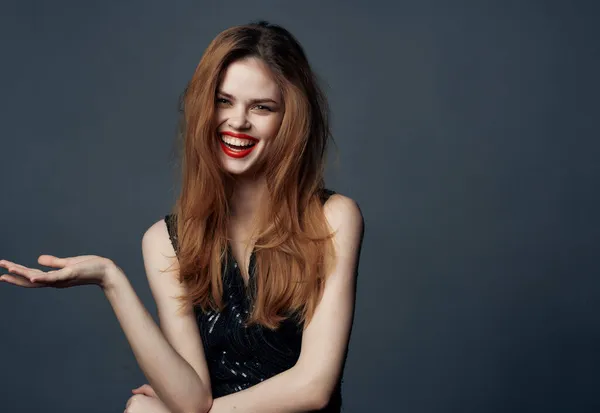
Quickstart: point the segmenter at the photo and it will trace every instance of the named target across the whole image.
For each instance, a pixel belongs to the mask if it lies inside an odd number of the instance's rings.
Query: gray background
[[[600,146],[598,140],[599,7],[592,2],[525,1],[299,2],[269,1],[55,1],[2,2],[0,23],[1,217],[0,257],[33,266],[41,252],[61,256],[96,254],[112,258],[125,270],[145,304],[156,314],[143,269],[140,244],[143,231],[169,211],[179,186],[174,142],[177,100],[209,41],[224,28],[262,18],[284,25],[300,39],[317,73],[325,80],[333,112],[333,127],[338,147],[328,172],[328,186],[359,201],[366,221],[355,323],[344,382],[345,412],[572,412],[599,411],[600,287],[598,279]],[[145,382],[111,309],[98,287],[27,290],[0,284],[0,412],[121,412],[132,388]]]

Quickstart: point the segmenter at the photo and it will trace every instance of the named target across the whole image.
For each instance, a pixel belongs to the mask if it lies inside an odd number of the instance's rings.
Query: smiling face
[[[260,163],[261,157],[265,153],[265,149],[278,133],[284,114],[283,100],[278,86],[270,71],[263,61],[253,57],[235,61],[226,68],[215,98],[216,106],[215,114],[217,123],[217,134],[220,141],[222,166],[228,172],[234,175],[244,175],[254,172]]]

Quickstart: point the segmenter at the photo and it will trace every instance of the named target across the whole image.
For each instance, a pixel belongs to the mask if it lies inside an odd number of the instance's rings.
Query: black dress
[[[227,304],[221,312],[210,310],[204,313],[198,306],[194,309],[197,319],[211,381],[212,393],[215,398],[243,390],[265,380],[294,366],[300,354],[303,327],[290,318],[283,322],[276,331],[257,325],[245,327],[244,322],[250,312],[251,304],[247,289],[237,263],[230,250],[223,265],[223,296]],[[164,217],[174,249],[178,251],[176,228],[176,216],[171,214]],[[341,405],[341,380],[331,399],[330,405],[323,412],[339,412]],[[248,285],[252,288],[253,275],[255,266],[255,255],[253,251],[250,258],[249,279]],[[333,191],[325,190],[322,197],[324,203]]]

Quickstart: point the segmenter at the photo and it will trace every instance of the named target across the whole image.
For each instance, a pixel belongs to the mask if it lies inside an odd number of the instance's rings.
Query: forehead
[[[267,97],[274,98],[279,96],[279,88],[270,70],[262,60],[252,57],[232,62],[225,70],[219,86],[220,90],[241,99],[261,97]]]

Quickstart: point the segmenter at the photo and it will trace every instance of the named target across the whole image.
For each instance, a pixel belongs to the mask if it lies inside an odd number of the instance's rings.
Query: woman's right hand
[[[142,394],[151,397],[159,398],[158,397],[152,388],[149,384],[145,384],[133,390],[132,391],[133,394]]]
[[[158,397],[150,385],[146,384],[136,389],[132,390],[133,395],[127,402],[124,413],[171,413],[167,407]]]

